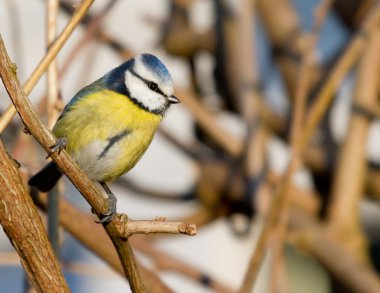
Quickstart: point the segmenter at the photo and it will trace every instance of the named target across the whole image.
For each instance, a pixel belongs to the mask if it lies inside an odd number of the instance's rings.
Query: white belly
[[[71,155],[79,166],[89,177],[92,181],[111,181],[115,179],[132,168],[145,152],[153,137],[153,133],[134,131],[135,132],[125,134],[110,144],[111,139],[105,140],[98,139],[92,142],[83,147],[79,150]]]
[[[82,148],[77,152],[71,155],[82,170],[88,175],[91,180],[96,181],[100,181],[104,180],[105,175],[111,172],[114,168],[118,161],[122,153],[122,149],[119,143],[114,145],[109,149],[105,155],[101,156],[102,153],[108,144],[108,140],[97,140]]]

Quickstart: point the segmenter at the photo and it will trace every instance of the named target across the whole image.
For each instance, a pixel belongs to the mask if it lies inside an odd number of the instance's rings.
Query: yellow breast
[[[149,145],[159,124],[162,119],[161,115],[154,114],[142,109],[125,96],[108,90],[104,90],[82,98],[75,102],[65,114],[57,122],[52,132],[58,137],[67,137],[68,141],[66,149],[71,154],[78,164],[89,176],[93,181],[106,181],[113,180],[133,167],[143,154]],[[119,137],[122,137],[114,143],[105,153],[104,150],[109,145],[112,138]],[[122,136],[119,134],[127,134]]]

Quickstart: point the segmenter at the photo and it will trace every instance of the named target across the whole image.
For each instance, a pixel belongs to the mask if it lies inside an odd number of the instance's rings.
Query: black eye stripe
[[[158,86],[155,82],[150,81],[144,78],[140,75],[135,72],[134,70],[130,69],[128,70],[135,76],[141,80],[147,85],[149,89],[164,96],[166,96]],[[152,87],[153,85],[153,89]]]

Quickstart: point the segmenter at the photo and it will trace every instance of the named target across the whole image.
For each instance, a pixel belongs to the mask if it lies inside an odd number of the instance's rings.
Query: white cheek
[[[164,109],[167,102],[165,97],[149,89],[145,83],[141,80],[133,75],[127,71],[125,80],[126,84],[132,98],[134,98],[139,102],[143,104],[144,106],[150,110],[159,110]]]
[[[169,96],[173,94],[173,85],[172,81],[164,83],[158,79],[157,80],[157,76],[156,76],[150,71],[139,61],[135,63],[135,68],[136,72],[138,72],[140,76],[144,76],[147,80],[152,81],[160,85],[161,90],[166,94]]]

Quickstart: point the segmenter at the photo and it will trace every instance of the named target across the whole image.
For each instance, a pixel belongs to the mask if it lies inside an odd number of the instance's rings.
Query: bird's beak
[[[180,103],[180,101],[176,96],[172,95],[168,97],[168,99],[170,103],[171,104],[175,104]]]

